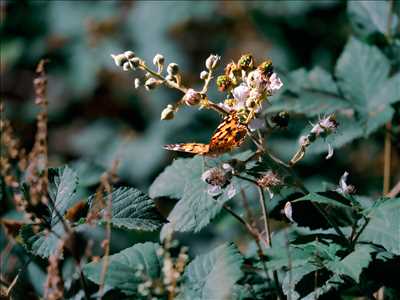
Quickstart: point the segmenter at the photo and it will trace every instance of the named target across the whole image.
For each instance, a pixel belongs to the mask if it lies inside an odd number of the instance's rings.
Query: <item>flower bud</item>
[[[232,83],[230,78],[228,76],[224,75],[219,75],[216,81],[216,84],[219,90],[222,92],[232,87]]]
[[[136,89],[140,87],[140,83],[141,83],[139,78],[135,78],[134,83],[135,90]]]
[[[131,62],[127,61],[123,64],[123,65],[122,67],[124,71],[128,71],[132,69],[134,69],[134,68]]]
[[[252,55],[250,54],[243,54],[238,61],[238,65],[240,69],[247,71],[254,69],[254,60]]]
[[[219,61],[221,57],[217,55],[210,55],[207,59],[205,63],[206,68],[209,70],[213,70],[215,68]]]
[[[183,102],[184,101],[186,105],[191,106],[193,106],[199,104],[201,100],[201,94],[192,89],[189,89],[186,93],[183,98]]]
[[[202,71],[200,74],[200,79],[205,80],[208,76],[209,73],[206,71]]]
[[[164,57],[160,54],[156,54],[153,59],[153,64],[157,66],[159,66],[163,65],[165,60],[164,61]]]
[[[151,77],[152,78],[147,79],[145,83],[145,87],[147,90],[151,90],[155,88],[159,83],[155,78]]]
[[[124,56],[126,55],[121,54],[115,55],[111,54],[111,56],[113,59],[115,63],[118,67],[122,67],[124,63],[128,61],[128,59]]]
[[[175,63],[170,63],[167,68],[167,73],[170,75],[177,75],[179,72],[179,66]]]
[[[176,81],[173,75],[169,74],[164,78],[168,81],[171,81],[176,82]]]
[[[124,54],[125,57],[129,60],[135,57],[135,53],[132,51],[125,51]]]
[[[162,111],[160,120],[169,120],[174,118],[174,114],[175,110],[173,106],[170,104]]]
[[[136,57],[134,57],[128,61],[132,62],[131,63],[133,67],[133,68],[137,68],[140,64],[141,62],[140,58]]]

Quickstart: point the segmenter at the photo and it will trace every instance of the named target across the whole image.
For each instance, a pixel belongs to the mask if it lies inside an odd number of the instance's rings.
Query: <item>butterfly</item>
[[[235,148],[240,146],[244,141],[247,131],[246,125],[241,124],[237,115],[235,111],[225,116],[221,124],[217,128],[211,138],[209,144],[195,143],[171,144],[165,145],[164,149],[175,151],[184,152],[208,156],[216,156],[230,151]]]

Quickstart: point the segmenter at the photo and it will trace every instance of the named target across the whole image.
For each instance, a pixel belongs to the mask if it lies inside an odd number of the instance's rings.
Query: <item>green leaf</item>
[[[373,1],[369,0],[367,1],[349,1],[348,4],[347,11],[349,19],[354,31],[362,37],[367,37],[373,34],[378,33],[386,35],[387,31],[387,27],[389,14],[389,1]],[[395,32],[398,21],[397,15],[393,15],[391,26],[391,31]]]
[[[164,226],[161,233],[161,239],[173,231],[184,232],[191,231],[198,232],[207,225],[219,212],[225,202],[229,200],[228,196],[225,192],[216,198],[214,198],[207,193],[208,185],[201,180],[201,176],[204,171],[209,168],[211,164],[218,164],[218,160],[205,162],[204,158],[198,156],[193,158],[185,159],[177,159],[160,174],[155,180],[149,189],[149,193],[152,198],[159,197],[168,197],[180,199],[168,216],[169,223]],[[231,181],[235,186],[239,186],[239,181],[235,178]],[[236,187],[236,191],[240,190]]]
[[[367,111],[378,104],[373,102],[374,96],[377,92],[385,83],[389,74],[390,68],[390,64],[388,60],[380,50],[376,47],[368,45],[352,37],[346,45],[342,53],[337,62],[336,69],[336,75],[338,78],[338,83],[340,88],[345,95],[352,103],[359,112]]]
[[[56,250],[59,238],[65,234],[64,226],[55,210],[57,210],[60,216],[63,216],[69,207],[73,206],[76,200],[75,194],[75,190],[78,184],[78,178],[75,172],[67,166],[53,169],[49,169],[49,184],[48,188],[50,198],[53,202],[56,209],[49,204],[49,209],[51,212],[51,218],[50,223],[51,227],[51,231],[47,233],[43,229],[36,233],[33,229],[33,226],[29,224],[22,227],[21,230],[21,235],[27,249],[33,253],[44,258],[49,257]]]
[[[326,263],[326,267],[330,270],[336,274],[345,275],[351,277],[354,281],[359,282],[362,269],[368,267],[368,266],[372,259],[371,254],[377,250],[370,245],[361,244],[356,246],[354,251],[349,254],[342,259],[337,258],[334,260]]]
[[[332,113],[338,110],[347,108],[351,105],[339,95],[338,88],[331,74],[319,67],[316,67],[309,72],[304,69],[299,69],[292,72],[288,75],[287,89],[297,96],[284,95],[279,101],[274,101],[270,107],[265,111],[270,112],[278,112],[283,110],[291,112],[304,114],[308,116],[314,116],[322,114]]]
[[[154,201],[149,196],[137,189],[128,187],[121,187],[111,192],[112,206],[112,225],[118,228],[122,228],[139,230],[152,231],[160,228],[163,223],[165,223],[163,218],[156,209]],[[109,198],[106,194],[105,199]]]
[[[243,261],[242,257],[234,245],[229,245],[225,244],[220,246],[208,253],[197,257],[188,265],[182,278],[182,291],[178,298],[183,299],[187,299],[206,300],[211,299],[216,300],[221,299],[230,299],[234,285],[243,275],[241,269],[241,265]]]
[[[373,132],[391,119],[393,114],[393,109],[387,105],[400,100],[399,89],[400,78],[398,74],[388,79],[390,68],[390,62],[378,48],[366,44],[352,37],[347,44],[336,65],[336,73],[338,80],[339,87],[352,104],[354,108],[358,113],[364,130],[367,135]]]
[[[48,186],[49,195],[55,205],[55,209],[51,207],[50,208],[52,212],[51,221],[52,226],[59,221],[56,211],[61,215],[64,215],[68,208],[72,206],[75,200],[74,196],[78,182],[78,178],[76,172],[67,166],[59,168],[52,168],[48,170],[49,176],[49,188]]]
[[[138,272],[138,271],[142,270],[142,274],[152,279],[160,278],[161,266],[157,252],[159,245],[151,242],[137,244],[109,257],[109,265],[105,280],[106,285],[119,290],[127,295],[135,295],[137,292],[137,286],[144,281]],[[103,265],[104,258],[97,262],[92,262],[85,265],[83,269],[84,275],[92,281],[99,284]]]
[[[368,213],[369,222],[359,237],[359,241],[373,243],[381,246],[397,255],[400,255],[400,198],[396,198],[394,199],[380,200]]]

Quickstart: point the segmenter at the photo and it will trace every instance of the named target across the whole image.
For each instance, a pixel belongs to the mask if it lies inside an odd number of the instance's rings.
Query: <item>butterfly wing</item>
[[[180,144],[169,144],[164,146],[164,150],[165,149],[173,151],[183,152],[197,154],[203,155],[207,153],[209,150],[209,146],[208,144],[194,143],[184,143]]]
[[[224,118],[222,123],[218,126],[211,138],[209,145],[208,155],[218,155],[223,153],[228,152],[235,148],[239,146],[244,142],[245,136],[247,131],[245,126],[241,124],[238,117],[235,113],[231,113]]]

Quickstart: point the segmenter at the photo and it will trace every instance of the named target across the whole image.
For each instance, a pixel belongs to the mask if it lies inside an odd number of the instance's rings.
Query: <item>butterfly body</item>
[[[165,145],[164,148],[168,150],[175,151],[190,153],[201,155],[210,156],[217,156],[230,151],[239,146],[244,142],[245,136],[247,131],[246,126],[240,123],[238,116],[234,113],[231,113],[225,117],[222,122],[217,128],[212,136],[209,144],[194,143],[190,143],[174,144]]]

